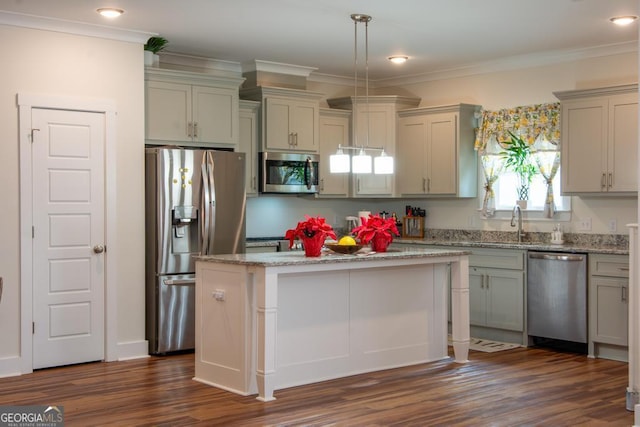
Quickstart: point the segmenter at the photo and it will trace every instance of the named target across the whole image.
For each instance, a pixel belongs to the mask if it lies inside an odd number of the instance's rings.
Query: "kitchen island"
[[[274,390],[367,372],[433,361],[448,357],[447,342],[448,286],[451,282],[451,314],[454,360],[460,363],[467,362],[469,343],[468,252],[462,250],[405,249],[379,253],[344,255],[324,251],[321,257],[308,258],[300,251],[235,255],[198,256],[196,264],[196,331],[195,380],[243,395],[258,394],[258,400],[272,401]]]

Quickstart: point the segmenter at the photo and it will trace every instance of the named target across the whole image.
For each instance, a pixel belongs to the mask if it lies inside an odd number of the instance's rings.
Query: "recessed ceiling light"
[[[408,59],[408,57],[407,56],[397,55],[395,56],[390,56],[388,59],[395,64],[401,64],[405,63]]]
[[[638,19],[638,16],[630,15],[626,16],[619,16],[610,18],[611,22],[617,25],[624,26],[628,25],[632,23]]]
[[[125,10],[114,8],[100,8],[96,11],[101,15],[108,18],[114,18],[119,16],[123,14]]]

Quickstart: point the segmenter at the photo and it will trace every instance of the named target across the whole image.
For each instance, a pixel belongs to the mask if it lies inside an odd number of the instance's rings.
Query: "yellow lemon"
[[[355,239],[352,237],[347,235],[340,238],[338,242],[339,245],[350,246],[356,245],[357,244]]]

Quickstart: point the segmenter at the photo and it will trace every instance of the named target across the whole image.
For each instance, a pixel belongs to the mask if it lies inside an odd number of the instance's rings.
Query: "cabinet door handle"
[[[255,190],[256,190],[256,176],[253,176],[252,179],[252,189]]]
[[[194,122],[193,127],[193,136],[194,138],[198,138],[198,123],[196,122]]]
[[[612,172],[611,174],[611,171],[608,175],[608,188],[611,189],[613,184]]]
[[[320,190],[323,191],[324,191],[324,178],[321,178],[320,181]]]
[[[627,300],[627,291],[625,286],[624,286],[620,289],[622,290],[621,295],[621,300],[622,302],[626,302]]]
[[[187,135],[190,139],[192,136],[192,132],[193,124],[192,122],[188,122],[187,127]]]
[[[294,134],[294,144],[297,148],[298,144],[298,134],[296,131]]]
[[[427,192],[431,193],[430,192],[430,181],[431,181],[429,177],[427,180]]]
[[[426,180],[427,179],[423,178],[422,183],[423,192],[426,192],[427,191],[426,184]]]
[[[360,187],[360,178],[358,178],[357,181],[357,192],[359,193],[361,188]]]
[[[606,173],[602,173],[601,180],[601,189],[606,189]]]

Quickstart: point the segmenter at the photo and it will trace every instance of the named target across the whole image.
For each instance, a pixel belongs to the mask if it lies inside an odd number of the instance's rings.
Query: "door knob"
[[[97,245],[93,247],[93,249],[94,253],[99,254],[103,252],[104,252],[105,248],[103,245]]]

